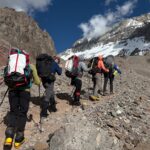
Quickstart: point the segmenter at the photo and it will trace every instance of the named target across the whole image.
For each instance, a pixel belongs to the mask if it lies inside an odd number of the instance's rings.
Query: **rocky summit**
[[[93,84],[92,83],[91,76],[85,73],[82,79],[83,83],[81,98],[81,106],[73,106],[69,104],[72,99],[72,92],[74,88],[70,84],[70,79],[65,76],[65,74],[57,78],[55,85],[55,92],[57,104],[56,106],[58,110],[57,112],[49,112],[48,118],[42,121],[42,124],[39,123],[40,119],[40,105],[42,101],[42,97],[44,93],[44,89],[42,87],[40,92],[41,98],[39,97],[38,88],[39,87],[33,86],[31,90],[31,97],[30,108],[28,114],[28,120],[25,131],[26,141],[22,146],[20,150],[149,150],[150,142],[150,77],[150,60],[149,56],[131,56],[124,58],[116,58],[116,62],[120,67],[123,75],[115,77],[114,86],[114,94],[112,95],[101,96],[99,101],[90,101],[89,97],[92,93]],[[1,150],[5,136],[5,132],[7,121],[9,118],[9,109],[8,98],[7,95],[0,109],[0,148]],[[0,87],[1,100],[7,88],[4,84]],[[101,86],[103,83],[103,75],[102,80]]]
[[[76,41],[71,48],[60,54],[62,58],[66,60],[70,55],[74,54],[79,55],[85,58],[89,58],[102,54],[106,56],[111,54],[116,56],[135,55],[145,55],[150,49],[150,29],[149,31],[150,23],[150,15],[149,13],[144,15],[136,17],[121,21],[121,22],[114,25],[108,32],[101,36],[94,38],[89,39],[87,38],[83,38]]]
[[[4,61],[0,61],[0,65],[4,65],[7,57],[8,56],[8,52],[11,47],[16,47],[27,50],[31,55],[31,57],[35,58],[39,53],[46,52],[46,53],[54,55],[55,53],[55,48],[53,40],[47,32],[41,30],[37,23],[29,16],[26,13],[22,12],[17,12],[13,9],[7,8],[0,8],[0,56],[3,60]]]

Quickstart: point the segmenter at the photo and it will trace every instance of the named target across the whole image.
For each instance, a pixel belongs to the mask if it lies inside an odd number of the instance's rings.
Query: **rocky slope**
[[[2,61],[7,58],[8,51],[10,47],[16,47],[21,48],[26,50],[30,53],[33,58],[35,58],[39,53],[44,52],[51,54],[55,54],[55,50],[54,43],[52,39],[47,32],[41,30],[36,22],[29,16],[28,16],[23,12],[17,12],[13,9],[7,8],[1,8],[0,11],[0,61],[0,65],[4,64]]]
[[[114,95],[101,96],[101,100],[96,102],[90,101],[89,96],[92,92],[92,84],[91,77],[85,74],[82,80],[83,84],[81,99],[82,104],[81,107],[74,107],[69,104],[73,87],[69,85],[70,81],[64,74],[60,77],[57,77],[56,84],[55,83],[57,105],[58,111],[55,113],[50,113],[48,118],[43,122],[42,126],[38,126],[39,121],[40,107],[41,99],[38,98],[38,88],[34,85],[31,91],[32,95],[25,134],[27,139],[21,150],[143,150],[149,150],[150,144],[150,77],[150,56],[132,56],[125,58],[117,58],[117,62],[121,68],[122,72],[121,77],[117,76],[114,83]],[[2,140],[0,140],[0,148],[1,150],[4,137],[4,132],[6,127],[9,107],[7,96],[3,104],[0,108],[0,136]],[[0,91],[1,99],[6,89],[4,85],[0,87]],[[41,96],[44,92],[43,88],[41,90]],[[33,120],[31,120],[31,116],[33,116]]]
[[[128,19],[114,25],[111,30],[109,30],[106,34],[102,36],[97,38],[87,39],[80,39],[74,43],[73,47],[72,48],[65,51],[64,53],[60,54],[63,59],[67,59],[68,57],[74,53],[78,55],[81,55],[86,58],[90,58],[94,56],[96,56],[100,53],[106,56],[110,54],[123,56],[126,55],[130,55],[139,54],[139,52],[143,53],[144,54],[148,51],[150,50],[150,41],[149,37],[150,33],[149,31],[150,21],[150,14],[146,14],[141,16]]]

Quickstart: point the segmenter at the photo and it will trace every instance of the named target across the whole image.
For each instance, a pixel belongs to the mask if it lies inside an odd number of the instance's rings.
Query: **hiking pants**
[[[49,106],[50,103],[51,107],[53,105],[55,105],[55,99],[54,95],[55,97],[54,88],[54,82],[47,82],[43,84],[45,88],[45,95],[44,99],[42,103],[42,107],[41,105],[42,109],[42,113],[41,111],[42,115],[47,115],[47,110]]]
[[[94,75],[92,81],[93,79],[93,94],[94,96],[98,96],[98,92],[101,88],[101,83],[102,85],[101,80],[101,75],[102,74],[98,73]]]
[[[27,114],[29,107],[30,96],[30,92],[21,90],[13,90],[9,91],[9,97],[10,111],[8,121],[8,127],[16,128],[18,132],[24,132],[25,127],[27,118]]]
[[[104,80],[103,93],[106,92],[106,91],[108,80],[110,81],[110,93],[113,93],[113,87],[114,75],[113,75],[110,73],[104,73]]]
[[[50,104],[54,104],[55,103],[54,94],[55,96],[54,89],[54,82],[50,82],[52,83],[46,83],[44,84],[45,90],[45,96],[44,101],[50,103]]]
[[[71,85],[75,86],[74,97],[74,101],[80,101],[80,97],[82,85],[82,82],[79,78],[75,77],[76,78],[72,78],[71,81]]]

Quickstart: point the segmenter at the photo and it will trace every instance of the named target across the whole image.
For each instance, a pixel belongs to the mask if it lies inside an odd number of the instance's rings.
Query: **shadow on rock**
[[[72,103],[72,99],[71,95],[70,95],[67,93],[58,93],[56,94],[57,98],[58,98],[62,100],[65,100],[69,102],[70,105]]]
[[[41,106],[41,104],[43,97],[31,97],[30,101],[35,105],[40,106]]]

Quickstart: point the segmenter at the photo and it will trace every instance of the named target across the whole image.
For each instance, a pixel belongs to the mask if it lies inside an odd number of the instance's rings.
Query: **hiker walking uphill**
[[[108,69],[109,67],[109,72],[104,72],[104,79],[103,92],[103,96],[107,95],[106,91],[108,80],[110,81],[110,94],[113,94],[113,84],[114,78],[118,73],[121,74],[121,72],[119,68],[115,63],[114,56],[110,55],[106,57],[104,61],[105,65],[105,67],[106,65]]]
[[[89,73],[92,74],[93,88],[93,95],[89,97],[93,100],[99,100],[99,96],[98,92],[100,89],[102,84],[101,81],[101,76],[103,72],[109,72],[109,71],[105,66],[103,60],[103,56],[101,55],[98,57],[96,57],[92,59],[90,65],[91,63],[92,68]]]
[[[4,71],[4,80],[9,89],[9,97],[10,111],[9,115],[8,126],[5,132],[6,136],[5,142],[4,143],[4,147],[12,147],[13,139],[15,136],[15,142],[14,144],[15,148],[19,148],[24,141],[25,141],[24,132],[25,127],[26,123],[28,108],[29,110],[30,94],[30,89],[32,85],[32,77],[35,84],[40,85],[40,80],[37,74],[37,73],[36,69],[34,65],[29,64],[29,54],[28,54],[24,51],[20,50],[16,48],[12,48],[9,55],[8,63]]]
[[[53,58],[47,54],[41,54],[37,57],[36,61],[36,65],[38,73],[42,81],[43,85],[45,89],[45,96],[41,106],[41,117],[43,117],[43,118],[48,116],[48,112],[47,111],[49,110],[53,112],[55,112],[57,111],[56,106],[54,90],[54,83],[56,79],[55,74],[61,75],[62,74],[62,70]]]
[[[65,67],[66,71],[66,76],[70,78],[71,78],[71,85],[75,86],[75,90],[73,95],[74,99],[72,104],[75,105],[80,105],[80,97],[82,85],[82,80],[80,79],[82,76],[84,71],[87,72],[91,69],[89,68],[88,68],[86,64],[82,61],[81,62],[81,58],[78,57],[74,55],[75,56],[70,57],[66,63]]]

